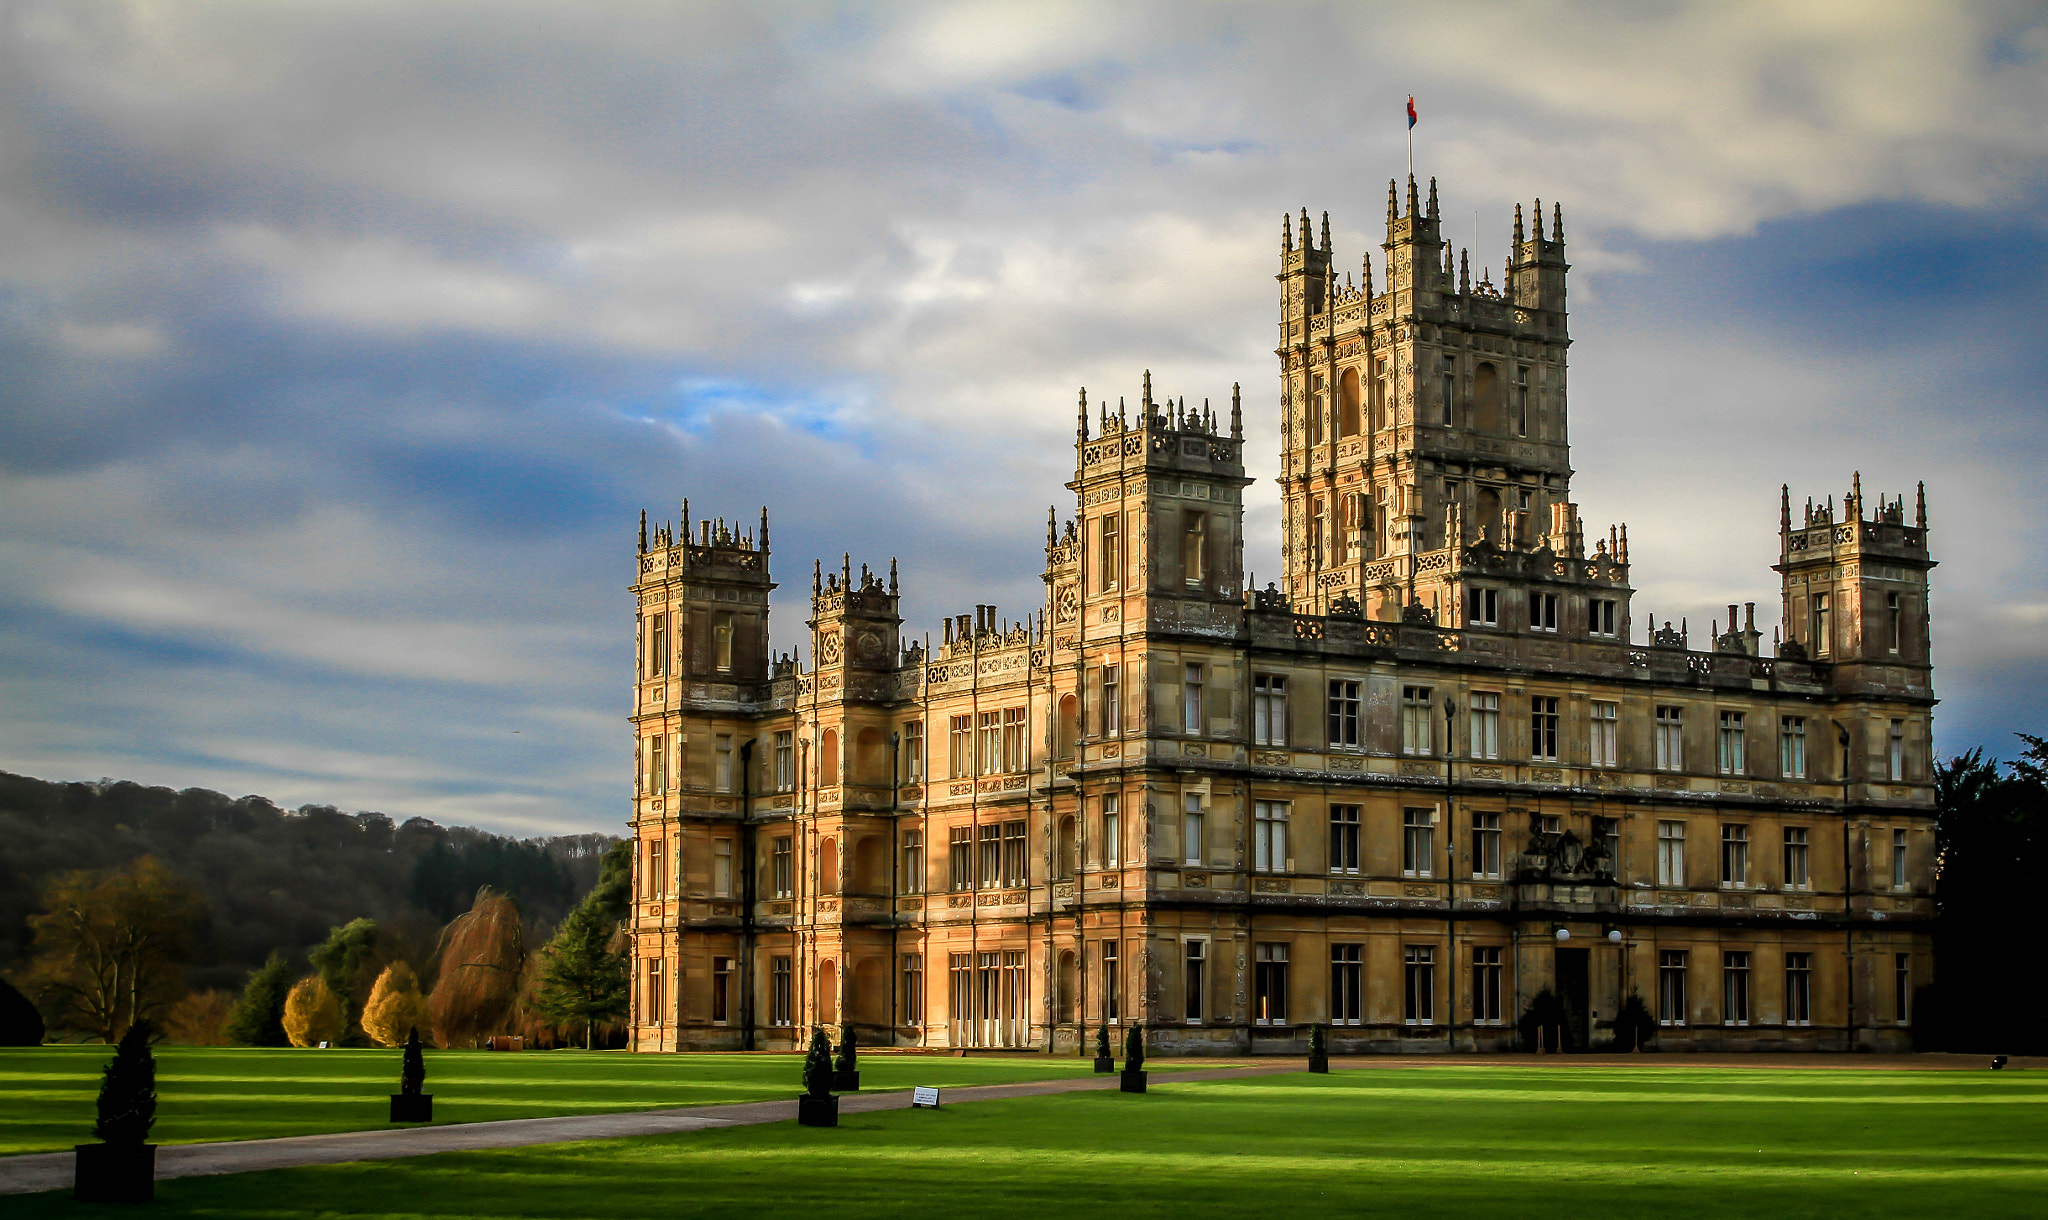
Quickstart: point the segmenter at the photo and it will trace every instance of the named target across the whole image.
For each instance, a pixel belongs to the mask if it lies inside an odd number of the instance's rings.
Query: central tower
[[[1498,288],[1485,272],[1473,283],[1468,252],[1454,252],[1442,238],[1436,183],[1431,180],[1426,206],[1410,176],[1404,206],[1396,182],[1388,185],[1384,291],[1377,291],[1370,258],[1362,261],[1360,285],[1338,280],[1326,213],[1318,243],[1303,209],[1298,246],[1291,220],[1282,220],[1280,345],[1282,429],[1283,550],[1289,598],[1298,612],[1320,614],[1355,603],[1369,617],[1391,621],[1418,604],[1445,626],[1501,622],[1498,596],[1467,605],[1464,552],[1472,548],[1584,558],[1584,543],[1569,489],[1571,473],[1566,418],[1566,273],[1561,208],[1554,209],[1547,235],[1539,200],[1532,234],[1516,207],[1511,258]]]

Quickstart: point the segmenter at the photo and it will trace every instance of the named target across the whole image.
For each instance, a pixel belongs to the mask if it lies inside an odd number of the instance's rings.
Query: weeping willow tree
[[[511,896],[487,886],[479,889],[473,907],[444,928],[437,946],[437,980],[428,1002],[428,1013],[437,1042],[444,1047],[472,1046],[482,1037],[507,1032],[521,990],[527,959],[523,946],[523,929],[519,908]]]

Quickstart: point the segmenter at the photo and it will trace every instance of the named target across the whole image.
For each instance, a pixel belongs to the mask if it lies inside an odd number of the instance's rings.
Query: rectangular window
[[[793,989],[792,958],[788,956],[776,956],[771,961],[770,1024],[776,1026],[790,1026],[793,1020]]]
[[[978,1043],[975,1015],[974,958],[973,953],[950,953],[948,973],[951,1031],[955,1044],[961,1046]]]
[[[1100,941],[1100,955],[1102,970],[1102,996],[1104,1021],[1111,1023],[1119,1021],[1121,1015],[1118,943],[1113,940]]]
[[[973,851],[972,828],[964,826],[950,827],[948,844],[949,888],[955,892],[972,888]]]
[[[1662,771],[1681,771],[1684,767],[1684,746],[1682,726],[1682,709],[1675,706],[1658,706],[1655,713],[1654,761],[1656,769]]]
[[[1529,597],[1529,626],[1532,631],[1553,633],[1558,631],[1558,599],[1556,594],[1530,592]]]
[[[1203,709],[1204,665],[1190,662],[1184,666],[1184,677],[1182,693],[1181,728],[1184,733],[1198,735],[1204,732]]]
[[[733,738],[731,734],[717,734],[714,738],[714,790],[720,792],[731,792],[733,785],[733,765],[734,761]]]
[[[734,973],[734,959],[727,957],[714,957],[712,961],[711,980],[711,1020],[714,1025],[723,1025],[728,1023],[731,1017],[731,992]]]
[[[1328,740],[1331,747],[1355,747],[1360,744],[1359,727],[1361,704],[1359,682],[1346,680],[1331,680],[1328,684]]]
[[[1494,760],[1500,757],[1499,738],[1500,694],[1492,692],[1474,692],[1472,696],[1471,743],[1472,756],[1477,759]]]
[[[1358,1025],[1362,1023],[1362,944],[1331,944],[1330,1023],[1338,1025]]]
[[[727,611],[716,612],[713,629],[715,668],[720,671],[730,671],[733,667],[734,645],[734,613]]]
[[[1003,822],[1002,884],[1007,887],[1018,887],[1028,884],[1026,821],[1021,820]]]
[[[1668,1027],[1683,1027],[1687,1025],[1687,989],[1686,984],[1687,950],[1662,950],[1659,956],[1659,1024]]]
[[[1891,854],[1891,886],[1896,890],[1904,890],[1908,888],[1907,868],[1907,832],[1903,829],[1894,829],[1892,833]]]
[[[1198,867],[1204,863],[1204,818],[1203,799],[1200,794],[1189,793],[1185,795],[1182,829],[1183,862]]]
[[[924,963],[922,954],[903,954],[901,968],[903,993],[902,1000],[902,1022],[909,1026],[922,1026],[925,1022],[925,1010]]]
[[[1433,832],[1434,810],[1411,808],[1403,810],[1403,854],[1402,861],[1403,875],[1410,877],[1428,877],[1433,875]]]
[[[1204,1019],[1206,986],[1206,940],[1191,939],[1184,943],[1183,982],[1183,1000],[1184,1018],[1188,1024],[1199,1024]]]
[[[1185,516],[1182,538],[1182,566],[1185,584],[1199,587],[1206,578],[1206,530],[1207,516],[1205,512],[1189,511]]]
[[[1513,425],[1517,436],[1528,436],[1529,402],[1528,371],[1525,367],[1517,366],[1516,373],[1516,383],[1513,388]]]
[[[901,873],[898,879],[900,892],[910,894],[923,893],[925,880],[923,835],[921,830],[905,830],[902,837],[901,858]]]
[[[1472,957],[1472,1003],[1474,1024],[1497,1026],[1504,1024],[1502,1002],[1502,950],[1498,947],[1475,946]]]
[[[1895,953],[1894,958],[1894,1018],[1897,1025],[1904,1026],[1910,1024],[1912,989],[1911,956],[1906,953]]]
[[[1106,867],[1118,867],[1121,861],[1121,838],[1118,794],[1110,793],[1102,796],[1102,864]]]
[[[1817,656],[1825,656],[1830,654],[1830,629],[1829,596],[1823,593],[1815,593],[1812,598],[1812,625],[1813,653]]]
[[[1002,747],[1002,711],[978,712],[977,721],[977,769],[980,774],[995,774],[1001,771],[1003,762]]]
[[[949,719],[949,738],[948,773],[950,778],[966,778],[973,774],[972,755],[972,717],[968,715],[954,715]]]
[[[665,752],[665,736],[658,735],[648,738],[649,780],[647,790],[658,793],[666,792],[668,785],[668,771]]]
[[[1288,802],[1256,801],[1254,805],[1255,814],[1254,835],[1254,871],[1274,873],[1289,871],[1287,839],[1287,825],[1289,806]]]
[[[1005,709],[1003,715],[1003,770],[1007,772],[1018,772],[1027,769],[1027,713],[1024,707]]]
[[[772,895],[777,898],[790,898],[793,894],[793,879],[794,875],[792,841],[791,837],[783,836],[774,839],[771,856],[771,875]]]
[[[1534,696],[1531,700],[1531,735],[1530,756],[1532,760],[1554,762],[1558,760],[1558,741],[1559,701],[1558,697]]]
[[[1785,956],[1785,1021],[1788,1026],[1808,1026],[1812,1024],[1811,981],[1812,960],[1809,952],[1788,952]]]
[[[1718,747],[1717,760],[1720,773],[1726,775],[1742,775],[1745,770],[1745,716],[1743,712],[1724,710],[1719,712]]]
[[[790,731],[779,731],[774,734],[773,747],[773,759],[775,792],[788,792],[794,788],[794,733]]]
[[[1431,688],[1419,686],[1404,686],[1402,701],[1402,753],[1410,755],[1433,755],[1433,728]]]
[[[1888,758],[1888,778],[1894,782],[1900,782],[1906,779],[1904,739],[1904,721],[1894,719],[1890,723]]]
[[[1405,975],[1404,1004],[1404,1022],[1409,1025],[1431,1025],[1434,1019],[1433,946],[1406,946],[1404,957]]]
[[[1502,844],[1501,814],[1497,812],[1474,812],[1472,816],[1473,850],[1473,872],[1475,877],[1486,879],[1499,879],[1502,874]]]
[[[1658,885],[1666,887],[1682,887],[1686,885],[1684,853],[1685,827],[1682,821],[1659,821],[1658,826]]]
[[[1803,827],[1785,827],[1783,833],[1783,885],[1789,889],[1810,889],[1808,829]]]
[[[734,841],[722,838],[714,841],[712,877],[712,893],[715,898],[733,898]]]
[[[1330,839],[1329,872],[1356,875],[1360,870],[1360,837],[1361,807],[1356,805],[1331,805],[1330,810]]]
[[[1467,590],[1467,624],[1475,626],[1497,626],[1499,621],[1498,590],[1474,587]]]
[[[1254,745],[1283,746],[1288,744],[1287,690],[1285,676],[1260,674],[1253,677],[1253,694],[1254,714],[1253,735]]]
[[[1722,830],[1721,885],[1728,888],[1744,888],[1748,883],[1748,826],[1739,824],[1724,824]]]
[[[1781,777],[1789,779],[1803,779],[1807,777],[1806,734],[1806,723],[1804,717],[1783,717],[1780,721],[1780,759]]]
[[[1455,418],[1454,408],[1455,398],[1455,375],[1446,371],[1441,377],[1440,394],[1441,422],[1446,427],[1454,426]]]
[[[1002,826],[996,823],[990,823],[979,826],[979,866],[976,885],[980,888],[993,888],[1001,885],[1002,851]]]
[[[1589,620],[1588,631],[1590,635],[1605,637],[1617,637],[1617,601],[1608,599],[1594,599],[1589,602]]]
[[[664,840],[655,839],[647,842],[647,877],[649,896],[656,898],[666,897],[667,884]]]
[[[913,784],[922,782],[925,772],[924,724],[920,721],[906,723],[902,738],[904,777],[906,781]]]
[[[1747,1026],[1750,1021],[1749,952],[1728,951],[1723,954],[1724,962],[1723,1025]]]
[[[1895,655],[1900,652],[1902,633],[1902,618],[1900,594],[1890,592],[1887,596],[1887,628],[1888,652]]]
[[[1288,1013],[1288,945],[1277,943],[1258,943],[1255,948],[1253,1013],[1254,1025],[1275,1026],[1286,1024]]]
[[[1618,704],[1610,702],[1596,701],[1591,704],[1590,721],[1590,766],[1609,768],[1618,767]]]
[[[1100,519],[1099,575],[1102,589],[1113,590],[1118,588],[1121,569],[1121,512],[1110,512]]]
[[[658,613],[651,616],[649,635],[649,660],[648,671],[651,676],[663,676],[667,671],[668,642],[667,633],[667,615]]]
[[[1102,736],[1116,736],[1120,733],[1121,718],[1119,697],[1120,687],[1120,667],[1116,665],[1104,665],[1101,669],[1101,718],[1100,731]]]

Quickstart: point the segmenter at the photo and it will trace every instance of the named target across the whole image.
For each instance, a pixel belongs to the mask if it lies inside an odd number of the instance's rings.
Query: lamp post
[[[1449,1050],[1456,1051],[1456,1003],[1458,964],[1455,934],[1456,841],[1454,814],[1454,722],[1456,703],[1447,695],[1442,704],[1446,726],[1445,743],[1446,772],[1445,777],[1446,907],[1448,999],[1450,1004],[1447,1020]]]

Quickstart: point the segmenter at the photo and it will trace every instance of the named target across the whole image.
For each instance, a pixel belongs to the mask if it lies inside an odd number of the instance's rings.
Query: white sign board
[[[913,1088],[912,1108],[940,1108],[940,1090],[936,1087],[920,1087]]]

